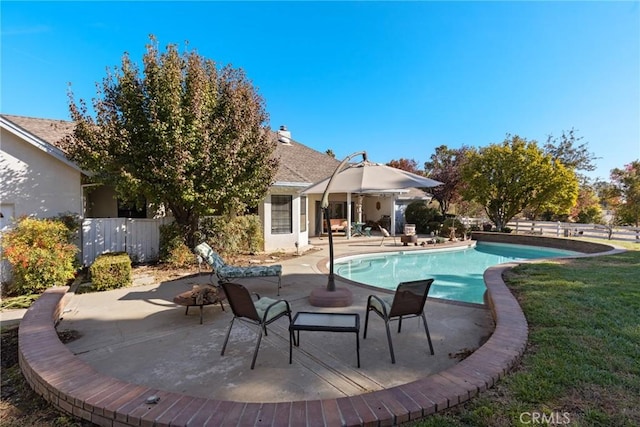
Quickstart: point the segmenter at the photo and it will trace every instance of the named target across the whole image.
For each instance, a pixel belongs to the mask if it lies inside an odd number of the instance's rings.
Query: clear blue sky
[[[331,148],[340,159],[355,151],[367,150],[371,159],[380,162],[403,158],[416,159],[420,168],[439,145],[479,147],[503,141],[508,132],[544,143],[548,135],[575,128],[597,158],[598,170],[590,176],[608,179],[610,170],[640,158],[640,2],[168,2],[14,2],[1,1],[1,113],[69,120],[66,91],[69,81],[76,98],[90,99],[96,95],[95,84],[105,77],[107,68],[118,66],[125,51],[135,60],[141,60],[150,33],[156,35],[161,47],[174,43],[183,51],[186,41],[204,57],[243,69],[265,99],[272,129],[286,124],[295,139],[322,152]]]

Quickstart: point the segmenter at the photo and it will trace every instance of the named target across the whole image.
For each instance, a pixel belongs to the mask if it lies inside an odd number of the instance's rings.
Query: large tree
[[[620,198],[620,202],[616,210],[617,221],[623,225],[632,225],[636,227],[640,227],[640,160],[636,160],[622,168],[616,168],[611,171],[611,180]]]
[[[580,222],[597,222],[601,221],[600,215],[599,200],[593,197],[595,194],[591,180],[581,171],[593,171],[596,169],[595,160],[598,158],[588,150],[588,143],[582,141],[583,137],[577,135],[577,130],[572,128],[568,131],[562,131],[561,137],[548,136],[547,141],[543,148],[545,153],[550,155],[552,159],[560,161],[564,166],[574,171],[579,182],[579,194],[577,204],[573,207],[570,217]],[[565,220],[564,218],[559,218],[551,212],[544,212],[542,218]]]
[[[583,186],[581,185],[579,189],[576,204],[572,207],[569,217],[579,223],[590,223],[599,224],[603,222],[603,217],[599,199],[595,190],[589,186]]]
[[[461,174],[462,165],[466,157],[465,153],[469,150],[468,146],[455,149],[448,148],[445,144],[435,148],[435,153],[431,155],[430,160],[425,163],[425,174],[432,179],[445,183],[430,190],[435,199],[439,202],[441,212],[443,216],[447,213],[451,204],[459,202],[462,189],[464,185]]]
[[[397,160],[394,159],[388,162],[387,165],[388,166],[403,170],[409,172],[420,175],[422,175],[422,171],[418,170],[417,164],[417,160],[401,158]]]
[[[503,230],[506,225],[513,217],[527,208],[535,210],[549,209],[558,212],[567,212],[575,204],[578,190],[578,183],[574,172],[544,153],[537,145],[536,141],[528,141],[518,136],[509,136],[500,144],[493,144],[478,150],[470,150],[462,169],[462,176],[466,183],[463,193],[464,197],[480,203],[499,231]]]
[[[185,233],[187,243],[192,246],[200,215],[236,215],[248,206],[256,206],[265,195],[273,180],[278,164],[272,155],[275,145],[266,123],[268,119],[263,100],[241,69],[235,69],[228,65],[218,68],[213,61],[202,57],[195,51],[179,52],[176,45],[169,44],[164,52],[160,52],[155,37],[151,36],[142,60],[142,72],[125,52],[121,67],[108,72],[92,102],[94,115],[90,114],[84,101],[75,102],[71,88],[68,95],[71,117],[77,124],[73,135],[66,140],[66,149],[70,157],[83,168],[93,173],[96,181],[115,186],[118,196],[129,201],[143,196],[147,202],[161,204],[169,209]]]
[[[545,153],[551,155],[554,160],[558,160],[566,167],[576,171],[593,171],[597,168],[593,161],[598,158],[588,150],[588,143],[579,143],[584,138],[577,136],[577,131],[573,128],[568,131],[562,131],[562,135],[558,138],[551,135],[548,136],[544,149]]]

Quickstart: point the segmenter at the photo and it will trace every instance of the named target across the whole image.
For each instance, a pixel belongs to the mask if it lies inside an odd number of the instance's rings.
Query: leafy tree
[[[598,224],[603,221],[602,212],[600,205],[600,201],[595,191],[591,187],[585,186],[580,186],[578,193],[577,203],[572,207],[570,216],[578,223],[589,223]]]
[[[461,197],[455,204],[450,205],[450,210],[458,216],[463,217],[479,218],[485,216],[485,212],[483,207],[479,203],[475,201],[465,200]]]
[[[570,131],[562,131],[562,135],[558,138],[552,135],[548,135],[547,142],[544,146],[545,153],[551,155],[554,160],[558,160],[566,167],[576,171],[582,170],[587,171],[593,171],[597,168],[593,161],[598,158],[592,153],[588,151],[587,143],[577,144],[584,138],[576,136],[576,130],[572,128]]]
[[[562,131],[562,135],[558,138],[551,135],[548,136],[544,149],[545,153],[551,155],[552,159],[560,161],[566,167],[574,171],[579,182],[579,192],[578,205],[574,206],[570,215],[576,220],[580,216],[580,221],[597,222],[601,221],[601,213],[596,205],[590,204],[584,207],[584,202],[591,199],[588,195],[592,193],[590,179],[585,175],[578,172],[581,171],[592,171],[596,169],[594,161],[598,158],[588,150],[588,144],[579,142],[584,138],[577,135],[577,131],[573,128],[568,131]],[[559,219],[551,212],[544,212],[543,217],[551,219]],[[567,218],[559,218],[563,221]]]
[[[621,203],[618,205],[616,215],[620,224],[625,225],[632,225],[636,227],[640,226],[640,160],[636,160],[622,168],[616,168],[611,171],[611,180],[617,191],[620,197]]]
[[[552,210],[556,212],[568,211],[575,203],[577,195],[577,180],[573,171],[567,168],[561,163],[544,154],[535,141],[528,141],[518,136],[509,137],[501,144],[493,144],[478,150],[470,150],[462,169],[462,176],[466,183],[462,196],[482,204],[489,218],[495,225],[498,231],[502,231],[511,219],[526,208],[531,208],[534,212],[540,210]]]
[[[450,149],[446,145],[442,145],[436,148],[435,152],[424,165],[426,175],[433,179],[445,183],[430,190],[435,199],[439,202],[441,212],[443,216],[447,213],[451,204],[460,201],[460,196],[464,183],[461,174],[461,168],[466,158],[465,153],[470,149],[467,147],[462,147],[458,149]]]
[[[268,118],[263,101],[241,69],[235,69],[228,65],[219,69],[213,61],[202,57],[194,51],[179,53],[175,44],[168,45],[165,52],[160,53],[155,37],[151,36],[142,60],[143,73],[125,52],[121,67],[108,72],[92,103],[95,116],[90,115],[83,99],[77,105],[70,88],[69,101],[71,116],[77,124],[73,135],[66,139],[66,149],[71,159],[93,174],[97,181],[113,185],[121,198],[132,201],[143,195],[148,202],[162,204],[169,209],[183,230],[188,245],[193,246],[199,218],[203,215],[236,215],[248,207],[254,207],[263,198],[272,182],[279,162],[272,156],[275,147],[270,130],[265,126]]]
[[[392,160],[386,165],[392,167],[399,169],[416,174],[422,175],[422,173],[417,167],[417,162],[413,159],[407,159],[401,158],[398,160]]]

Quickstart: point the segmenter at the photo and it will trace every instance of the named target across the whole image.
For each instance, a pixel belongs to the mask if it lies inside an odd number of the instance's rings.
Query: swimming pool
[[[483,278],[484,271],[491,266],[513,261],[578,255],[580,252],[548,248],[511,244],[479,242],[474,247],[452,248],[445,250],[400,252],[370,255],[361,255],[340,259],[334,263],[335,274],[350,280],[377,287],[394,290],[400,282],[429,278],[435,279],[428,296],[433,297],[471,303],[482,304],[486,287]]]

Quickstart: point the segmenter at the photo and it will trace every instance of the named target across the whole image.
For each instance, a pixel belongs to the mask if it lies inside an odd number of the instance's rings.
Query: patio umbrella
[[[371,162],[367,160],[363,160],[362,162],[350,165],[346,168],[335,175],[331,184],[330,191],[336,193],[363,193],[381,191],[401,190],[414,187],[418,188],[435,187],[444,184],[441,182],[383,164]],[[303,194],[319,194],[324,192],[331,178],[327,178],[303,190]]]
[[[330,192],[351,193],[392,192],[414,187],[420,188],[440,186],[444,183],[402,170],[381,164],[368,161],[366,152],[362,151],[347,156],[336,169],[332,176],[309,187],[302,191],[303,194],[323,194],[321,205],[326,218],[329,238],[330,259],[328,283],[326,289],[314,290],[309,298],[311,304],[317,306],[325,306],[334,307],[351,305],[352,299],[350,292],[345,289],[338,290],[335,286],[334,271],[333,241],[328,212],[328,200]],[[345,167],[349,160],[358,155],[363,155],[363,161]]]

